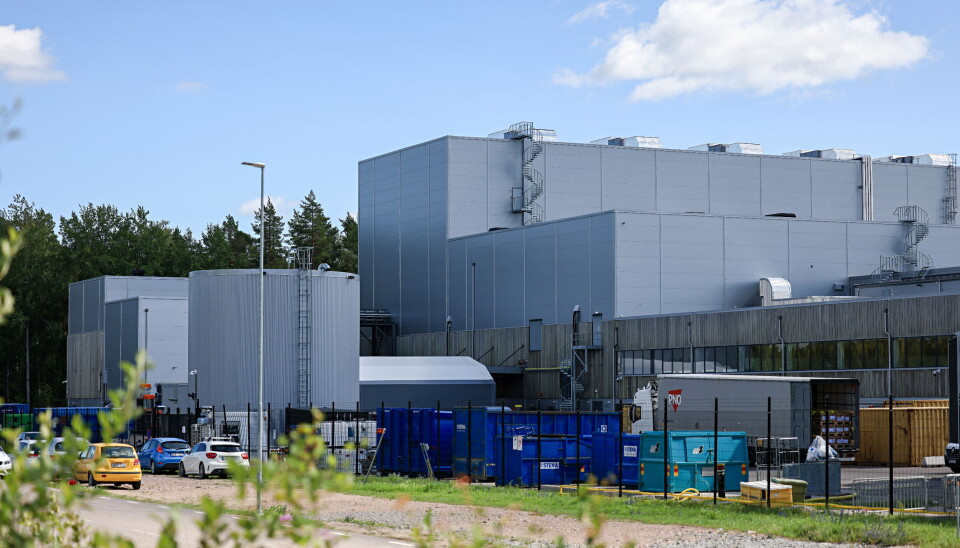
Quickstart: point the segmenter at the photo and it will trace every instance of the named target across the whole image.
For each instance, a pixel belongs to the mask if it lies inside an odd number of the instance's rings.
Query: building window
[[[529,321],[529,342],[528,340],[529,351],[542,351],[542,319],[533,319]]]

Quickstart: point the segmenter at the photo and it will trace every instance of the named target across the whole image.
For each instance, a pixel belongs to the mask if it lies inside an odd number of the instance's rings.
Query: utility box
[[[668,404],[669,430],[712,430],[714,423],[714,399],[719,398],[718,428],[722,431],[746,431],[750,447],[755,446],[756,439],[767,437],[767,397],[772,398],[771,437],[782,438],[797,437],[801,447],[807,447],[816,435],[826,438],[829,427],[829,445],[840,454],[853,453],[859,450],[859,380],[847,378],[819,378],[743,375],[680,374],[659,376],[657,428],[662,428],[664,403]]]
[[[725,470],[725,484],[728,490],[737,490],[740,483],[748,480],[749,469],[746,436],[745,432],[719,432],[717,436],[719,450],[715,452],[713,431],[668,431],[664,437],[664,432],[646,432],[642,434],[639,455],[639,487],[645,491],[663,492],[665,478],[668,492],[680,492],[691,487],[701,491],[714,491],[714,453]],[[667,467],[666,477],[663,470],[665,462]],[[665,438],[667,446],[663,447]]]

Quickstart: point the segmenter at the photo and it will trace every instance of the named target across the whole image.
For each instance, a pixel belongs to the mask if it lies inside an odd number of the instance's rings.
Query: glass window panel
[[[906,367],[907,362],[906,349],[906,338],[895,338],[892,340],[893,348],[893,367]]]
[[[837,362],[837,343],[834,341],[825,341],[820,343],[820,370],[834,370],[838,369]]]
[[[886,341],[878,339],[869,339],[863,341],[863,366],[867,369],[875,369],[880,368],[880,349],[882,345],[885,346]],[[886,367],[885,361],[882,367]],[[886,356],[886,352],[884,352],[884,357]]]
[[[657,349],[653,351],[653,374],[660,374],[664,372],[663,365],[663,349]]]
[[[704,349],[703,362],[704,366],[702,370],[705,373],[712,373],[716,372],[716,347],[709,347]]]
[[[797,371],[806,371],[810,370],[811,350],[811,343],[798,343],[796,348],[795,363]]]
[[[694,348],[694,366],[693,373],[699,373],[706,372],[705,355],[705,348]]]
[[[785,345],[786,347],[786,371],[797,371],[797,362],[796,358],[797,354],[797,344],[793,343],[789,343]]]
[[[742,346],[727,346],[727,358],[729,371],[735,372],[744,370],[743,367],[746,363],[745,355],[746,353],[746,348]]]
[[[843,349],[842,353],[843,357],[843,361],[842,368],[847,369],[863,369],[863,341],[853,340],[855,341],[844,341],[842,344]]]
[[[774,349],[777,345],[762,345],[761,350],[762,370],[765,372],[769,372],[774,371]]]
[[[924,367],[945,367],[947,364],[941,358],[939,344],[940,337],[923,337],[921,342],[922,348],[922,358]]]
[[[641,368],[644,373],[649,375],[654,374],[653,355],[653,350],[646,350],[642,352],[642,363]]]
[[[922,367],[922,353],[921,338],[908,338],[904,339],[905,345],[905,367]]]
[[[681,355],[682,363],[682,371],[685,373],[693,373],[692,362],[692,357],[691,348],[685,347],[682,351]]]

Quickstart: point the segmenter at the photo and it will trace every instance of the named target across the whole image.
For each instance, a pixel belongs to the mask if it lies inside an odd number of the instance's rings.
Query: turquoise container
[[[747,448],[746,432],[718,432],[718,452],[714,447],[714,435],[712,431],[668,431],[664,448],[664,434],[661,430],[642,433],[639,454],[640,478],[639,482],[641,491],[664,492],[664,450],[667,457],[666,491],[676,493],[692,488],[702,491],[714,491],[714,452],[725,471],[725,490],[738,491],[740,483],[749,480],[749,466]]]

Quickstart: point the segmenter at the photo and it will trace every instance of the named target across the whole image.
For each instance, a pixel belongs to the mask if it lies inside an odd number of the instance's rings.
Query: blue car
[[[159,474],[161,470],[177,470],[182,459],[190,450],[189,444],[184,440],[177,438],[153,438],[145,443],[140,450],[138,456],[142,470],[149,471],[154,474]]]

